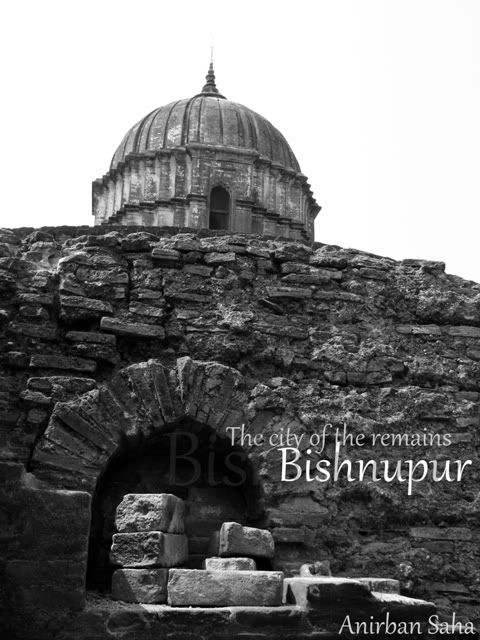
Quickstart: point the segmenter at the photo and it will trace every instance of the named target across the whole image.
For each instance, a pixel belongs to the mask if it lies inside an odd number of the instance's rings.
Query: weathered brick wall
[[[473,463],[460,482],[422,482],[409,497],[399,483],[358,483],[280,482],[278,453],[259,448],[255,458],[264,493],[264,511],[259,524],[272,529],[277,545],[276,565],[292,572],[304,561],[329,558],[334,573],[351,576],[372,574],[401,578],[405,594],[431,597],[445,610],[453,608],[473,620],[478,619],[477,603],[480,594],[479,499],[480,285],[444,274],[444,264],[418,260],[396,261],[352,250],[318,244],[313,246],[242,236],[181,233],[171,230],[64,228],[0,232],[1,346],[0,410],[2,459],[37,473],[32,453],[44,434],[56,402],[70,402],[112,379],[115,374],[129,365],[155,359],[170,369],[184,355],[199,361],[215,361],[240,371],[248,390],[245,409],[251,433],[268,433],[290,426],[295,433],[312,434],[328,422],[356,433],[451,433],[450,447],[390,447],[350,449],[352,459],[471,459]],[[9,525],[3,544],[4,560],[16,561],[29,519],[15,514],[11,489],[4,489],[1,502]]]

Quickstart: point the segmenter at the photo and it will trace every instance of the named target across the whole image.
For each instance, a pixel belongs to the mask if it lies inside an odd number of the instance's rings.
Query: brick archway
[[[102,471],[123,440],[150,435],[185,418],[191,418],[208,425],[222,435],[228,435],[227,428],[246,423],[246,410],[248,399],[244,378],[237,370],[214,362],[200,362],[185,356],[177,360],[176,367],[170,370],[155,359],[132,365],[120,371],[98,389],[87,393],[68,403],[57,403],[52,413],[47,429],[36,445],[31,460],[31,468],[34,474],[53,488],[92,492]]]
[[[87,393],[70,402],[56,403],[45,432],[35,445],[31,460],[30,472],[19,476],[16,494],[17,508],[28,514],[34,524],[29,533],[35,541],[28,550],[19,549],[18,558],[8,562],[5,581],[12,615],[11,624],[22,632],[22,637],[50,638],[53,626],[61,628],[69,614],[85,607],[87,562],[92,496],[99,478],[112,457],[125,441],[160,433],[187,418],[206,424],[224,437],[228,427],[247,423],[246,412],[249,396],[244,379],[238,371],[215,362],[199,362],[183,356],[171,370],[155,360],[132,365],[121,370],[96,390]]]

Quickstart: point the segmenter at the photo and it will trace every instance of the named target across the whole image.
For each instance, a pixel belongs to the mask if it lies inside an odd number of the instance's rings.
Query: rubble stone
[[[251,558],[242,558],[240,557],[230,558],[211,557],[205,559],[204,564],[205,571],[256,571],[256,562]]]
[[[29,366],[33,368],[56,369],[67,370],[91,373],[95,372],[97,365],[95,361],[89,359],[76,357],[69,357],[57,355],[42,355],[38,354],[31,357]]]
[[[359,600],[370,600],[372,597],[369,585],[358,580],[345,578],[318,576],[316,577],[294,577],[285,579],[285,599],[287,603],[294,604],[301,606],[316,606],[318,602],[324,604],[334,602],[341,602],[346,603]]]
[[[300,577],[309,577],[319,575],[328,576],[332,576],[331,572],[330,565],[329,561],[314,561],[316,562],[301,565],[299,572]]]
[[[167,602],[167,595],[168,569],[161,568],[149,569],[137,569],[125,568],[123,569],[117,569],[112,576],[112,597],[117,600],[128,602],[150,604],[162,604]]]
[[[400,582],[397,580],[389,578],[362,577],[356,579],[363,583],[367,584],[372,592],[389,593],[393,593],[400,594]]]
[[[181,565],[188,559],[188,543],[186,535],[149,531],[151,532],[119,533],[113,535],[110,559],[113,564],[133,568],[153,566],[162,567],[173,567]]]
[[[345,425],[351,435],[366,434],[365,445],[355,451],[365,459],[438,459],[440,473],[444,457],[466,461],[478,447],[480,416],[480,286],[444,272],[443,266],[420,260],[397,261],[324,244],[305,248],[300,243],[225,234],[204,238],[210,232],[179,234],[174,228],[149,230],[152,236],[136,236],[121,244],[132,228],[110,228],[61,227],[28,237],[32,229],[1,233],[10,255],[0,258],[0,336],[4,349],[0,379],[0,414],[3,457],[28,467],[32,482],[93,493],[99,477],[124,440],[139,441],[184,418],[206,424],[223,437],[227,428],[245,424],[248,434],[313,433],[324,424]],[[401,581],[402,592],[437,600],[445,613],[450,607],[479,624],[477,577],[480,553],[475,526],[479,513],[476,461],[458,482],[433,482],[430,475],[415,488],[412,499],[405,500],[405,485],[394,481],[384,487],[375,483],[307,487],[302,480],[287,486],[279,480],[278,456],[264,444],[249,450],[252,469],[266,491],[253,507],[252,522],[263,515],[276,543],[275,566],[295,573],[306,560],[328,556],[333,567],[369,576],[394,576]],[[17,502],[6,495],[7,533],[1,563],[15,562],[24,541],[44,536],[17,522]],[[383,432],[399,436],[450,434],[449,447],[388,445],[371,447],[371,435]],[[98,326],[105,315],[120,323],[148,325],[147,332],[165,331],[169,341],[117,334]],[[203,562],[209,536],[226,520],[244,522],[243,515],[225,514],[201,523],[202,535],[194,535],[198,566]],[[179,250],[182,260],[152,259],[154,247]],[[235,262],[206,265],[207,253],[235,254]],[[312,291],[312,296],[269,298],[269,289],[283,294],[285,289]],[[35,242],[57,243],[51,264],[45,263],[45,250]],[[54,407],[57,403],[73,403],[71,414]],[[381,523],[390,522],[387,540]],[[241,272],[252,278],[246,286]],[[72,515],[72,532],[79,522]],[[352,516],[359,527],[351,528]]]
[[[273,537],[269,531],[251,527],[246,527],[234,522],[228,522],[223,524],[220,530],[218,541],[218,556],[223,557],[231,557],[272,558],[274,555],[275,547]]]
[[[165,336],[164,328],[156,325],[137,323],[125,322],[114,318],[102,317],[100,325],[102,330],[108,332],[121,336],[124,336],[136,338],[150,338],[163,339]]]
[[[184,501],[171,494],[126,494],[118,506],[116,512],[115,524],[120,533],[154,531],[179,534],[184,532],[184,522],[185,508]]]

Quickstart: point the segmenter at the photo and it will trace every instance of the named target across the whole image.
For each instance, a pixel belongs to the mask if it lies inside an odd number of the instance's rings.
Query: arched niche
[[[95,553],[105,553],[112,531],[113,511],[123,495],[130,492],[171,492],[183,497],[181,483],[169,483],[164,476],[169,465],[168,444],[175,434],[195,434],[197,447],[194,455],[201,470],[201,477],[190,484],[197,493],[209,488],[205,480],[211,453],[219,456],[212,475],[214,487],[228,487],[228,483],[235,479],[235,473],[226,467],[225,456],[241,451],[231,446],[229,427],[238,427],[248,422],[245,413],[248,397],[243,377],[237,370],[214,362],[199,362],[186,357],[178,359],[175,369],[168,369],[155,360],[132,365],[116,373],[109,382],[71,402],[56,404],[45,432],[36,444],[29,468],[45,488],[87,491],[92,497],[92,518],[90,526],[90,558],[95,563]],[[236,515],[239,520],[254,523],[262,517],[264,509],[261,487],[247,451],[242,453],[243,482],[234,489],[237,510],[227,503],[227,493],[217,490],[217,515],[212,514],[210,528]],[[197,565],[207,553],[206,543],[210,533],[207,526],[203,535],[196,536],[189,532],[189,538],[204,538],[195,541],[197,552],[191,562]],[[91,578],[94,586],[101,587],[110,569],[104,564],[103,579],[100,572]],[[87,548],[83,556],[77,558],[78,570],[87,574]],[[143,465],[154,464],[155,458],[159,464],[150,476],[138,472]],[[107,501],[106,520],[99,515],[102,510],[102,499]],[[122,478],[121,469],[129,464],[131,473]],[[181,452],[192,443],[183,444],[177,439]],[[102,535],[106,537],[101,544],[92,541]],[[215,485],[219,474],[224,476],[221,485]],[[124,485],[113,489],[115,481]],[[195,516],[189,524],[195,526]],[[193,497],[186,495],[188,504]]]
[[[231,197],[229,192],[222,186],[216,186],[210,190],[209,205],[209,228],[216,230],[228,230],[230,226]]]
[[[113,534],[116,530],[114,522],[116,508],[126,493],[171,493],[183,499],[186,507],[185,530],[189,543],[189,559],[186,566],[190,568],[202,568],[204,559],[208,556],[209,543],[213,533],[219,530],[224,521],[235,521],[245,524],[255,522],[261,500],[259,483],[252,468],[246,451],[238,447],[233,447],[228,439],[218,435],[213,428],[186,417],[175,425],[146,437],[139,437],[135,441],[125,440],[111,459],[97,484],[92,501],[92,518],[90,531],[87,588],[109,592],[113,568],[109,561],[109,553]]]

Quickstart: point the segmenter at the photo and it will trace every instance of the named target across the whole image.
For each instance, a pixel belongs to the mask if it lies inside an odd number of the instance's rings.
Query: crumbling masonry
[[[195,627],[196,638],[236,637],[255,630],[259,637],[276,637],[305,638],[332,627],[309,606],[316,594],[291,590],[296,601],[272,608],[203,607],[182,609],[164,604],[125,603],[111,598],[112,565],[109,556],[115,529],[115,511],[126,494],[175,494],[184,501],[188,559],[173,571],[180,582],[185,568],[202,572],[212,534],[228,521],[270,532],[276,547],[272,558],[258,560],[257,571],[298,575],[301,564],[328,560],[334,576],[354,578],[373,576],[398,580],[404,595],[434,602],[440,615],[457,614],[478,622],[480,564],[478,443],[480,374],[480,285],[444,273],[444,264],[412,259],[401,262],[339,247],[230,234],[154,228],[142,230],[123,227],[2,230],[0,240],[1,330],[1,424],[3,624],[20,638],[120,638],[134,630],[138,637],[160,637],[169,630],[187,633]],[[347,426],[352,433],[449,433],[450,447],[397,447],[355,450],[354,457],[470,459],[474,462],[460,483],[424,481],[408,498],[400,483],[371,483],[280,481],[280,453],[267,446],[230,445],[227,428],[243,424],[250,435],[287,431],[310,434],[327,424]],[[194,437],[199,473],[193,479],[186,461],[172,480],[169,467],[173,442],[180,457],[190,451]],[[241,486],[233,486],[234,474],[223,462],[230,453],[241,457],[244,473]],[[210,453],[216,456],[211,484],[207,474]]]

